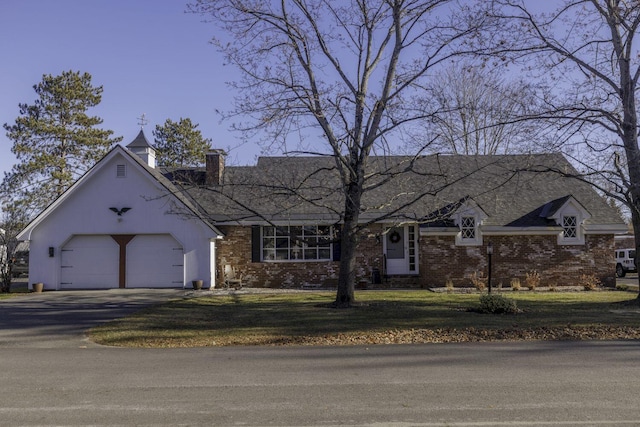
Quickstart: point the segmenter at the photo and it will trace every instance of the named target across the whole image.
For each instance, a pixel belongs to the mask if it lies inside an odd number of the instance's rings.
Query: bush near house
[[[517,303],[513,300],[497,294],[485,294],[480,297],[480,312],[486,313],[497,314],[514,314],[518,313]]]

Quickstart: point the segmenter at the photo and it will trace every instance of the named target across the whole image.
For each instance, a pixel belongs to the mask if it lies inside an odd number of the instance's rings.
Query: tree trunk
[[[623,110],[622,136],[625,152],[629,177],[629,192],[631,196],[631,205],[632,222],[634,229],[636,256],[638,259],[638,251],[640,247],[640,150],[638,146],[638,138],[637,134],[638,118],[635,103],[635,87],[634,82],[631,76],[630,67],[628,58],[619,59],[621,98]],[[639,287],[638,299],[640,302],[640,285]]]
[[[342,229],[340,253],[340,264],[338,285],[335,306],[339,308],[346,308],[351,306],[355,301],[354,291],[356,264],[356,253],[357,241],[356,230],[357,224],[353,221],[345,221]]]
[[[356,253],[358,237],[358,224],[362,192],[362,174],[357,167],[357,179],[348,184],[346,193],[344,222],[340,239],[341,245],[340,265],[338,285],[336,299],[334,305],[339,308],[349,308],[355,301],[354,293],[356,274]]]

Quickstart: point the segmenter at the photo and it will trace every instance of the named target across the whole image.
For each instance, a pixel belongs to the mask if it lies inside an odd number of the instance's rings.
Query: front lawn
[[[335,297],[334,292],[319,292],[219,295],[177,300],[101,326],[92,330],[90,336],[95,342],[106,345],[138,347],[186,347],[240,345],[328,345],[501,340],[542,339],[640,339],[639,306],[628,303],[636,298],[636,293],[615,291],[585,292],[515,292],[504,294],[516,300],[521,313],[514,315],[481,314],[475,311],[479,306],[479,294],[452,294],[423,291],[358,291],[355,296],[362,305],[351,309],[332,309],[327,306]]]

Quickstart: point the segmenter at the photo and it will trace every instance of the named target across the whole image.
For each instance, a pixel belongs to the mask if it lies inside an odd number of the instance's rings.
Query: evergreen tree
[[[100,118],[86,114],[88,109],[100,104],[103,87],[92,87],[90,74],[71,71],[65,71],[60,76],[44,75],[42,81],[33,87],[38,97],[32,105],[19,104],[20,115],[13,125],[4,124],[7,136],[13,143],[12,150],[18,161],[4,177],[2,186],[3,198],[16,209],[21,209],[29,215],[40,211],[59,196],[83,173],[105,154],[121,138],[111,138],[113,131],[96,128],[104,121]]]
[[[205,139],[197,128],[199,124],[193,124],[189,118],[185,119],[181,118],[177,123],[168,118],[162,126],[157,125],[153,133],[155,141],[157,157],[157,161],[160,166],[171,167],[197,166],[204,163],[206,154],[210,148],[211,140]]]

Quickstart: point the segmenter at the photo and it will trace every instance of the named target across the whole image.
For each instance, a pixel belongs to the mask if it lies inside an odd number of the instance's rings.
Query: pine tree
[[[113,131],[96,128],[104,121],[100,118],[86,114],[88,109],[100,104],[103,87],[92,87],[90,74],[71,71],[65,71],[60,76],[43,75],[42,81],[33,87],[38,97],[32,105],[19,104],[20,115],[13,125],[4,124],[7,136],[13,143],[12,151],[18,160],[9,173],[5,174],[2,187],[3,198],[15,208],[20,208],[29,215],[40,211],[64,192],[75,180],[98,160],[116,143],[123,138],[111,138]]]
[[[199,124],[193,124],[189,118],[185,119],[181,118],[177,123],[168,118],[162,126],[157,125],[153,132],[157,154],[157,161],[160,166],[171,167],[197,166],[204,163],[206,154],[210,148],[211,140],[203,137],[201,133],[197,128]]]

